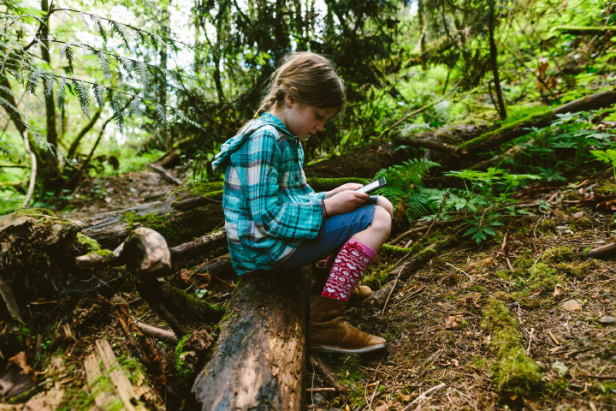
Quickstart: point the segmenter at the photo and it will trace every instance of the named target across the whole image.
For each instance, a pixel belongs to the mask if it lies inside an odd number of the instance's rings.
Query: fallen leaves
[[[7,366],[0,376],[0,396],[7,398],[15,396],[25,392],[33,388],[36,384],[36,379],[34,370],[26,363],[26,355],[23,351],[9,359]]]

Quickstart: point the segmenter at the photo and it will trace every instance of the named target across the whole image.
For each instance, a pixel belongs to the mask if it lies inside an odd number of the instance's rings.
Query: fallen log
[[[306,345],[309,287],[309,269],[305,268],[302,273],[258,273],[244,275],[230,303],[229,313],[220,326],[222,330],[210,360],[197,376],[192,391],[195,407],[202,410],[227,409],[263,409],[300,410],[302,405],[303,381],[307,351]]]
[[[611,34],[616,32],[616,26],[590,26],[586,27],[582,26],[557,26],[551,29],[552,32],[557,32],[561,34],[582,35],[600,35]]]
[[[556,119],[558,114],[573,113],[604,108],[616,103],[616,88],[585,97],[565,104],[554,109],[547,108],[542,112],[525,117],[513,123],[499,128],[457,145],[448,144],[443,142],[426,139],[400,137],[394,138],[397,143],[415,147],[425,148],[447,153],[458,157],[470,154],[476,154],[498,146],[514,139],[530,133],[533,128],[543,128],[548,126]]]
[[[152,163],[147,165],[149,166],[147,167],[158,173],[166,180],[172,183],[177,185],[181,185],[182,181],[178,178],[173,175],[169,170],[167,170],[162,166],[158,164]]]

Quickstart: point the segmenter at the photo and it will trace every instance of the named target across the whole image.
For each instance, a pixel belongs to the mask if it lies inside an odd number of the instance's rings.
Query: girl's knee
[[[384,207],[378,205],[375,207],[375,211],[372,224],[373,229],[377,230],[382,231],[388,235],[390,234],[392,223],[392,216],[390,212]]]
[[[386,198],[382,196],[378,196],[377,205],[381,207],[387,211],[392,218],[393,218],[393,206],[391,202]]]

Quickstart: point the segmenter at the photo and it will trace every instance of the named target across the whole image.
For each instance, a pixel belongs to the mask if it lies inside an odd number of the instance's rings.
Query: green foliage
[[[440,167],[440,164],[423,159],[413,159],[386,169],[381,170],[375,175],[374,179],[385,177],[388,184],[377,192],[390,200],[396,209],[403,204],[405,205],[407,218],[411,222],[417,218],[431,214],[436,211],[433,207],[438,207],[437,200],[439,193],[441,196],[445,193],[440,190],[428,189],[423,188],[421,181],[432,167]]]
[[[595,156],[597,160],[610,164],[613,168],[614,177],[616,182],[616,150],[612,149],[608,149],[604,151],[596,150],[591,150],[591,153]]]

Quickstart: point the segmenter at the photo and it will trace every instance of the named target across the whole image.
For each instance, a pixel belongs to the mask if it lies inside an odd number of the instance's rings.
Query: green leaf
[[[79,101],[81,109],[89,120],[90,116],[90,97],[86,88],[80,81],[73,80],[73,87],[75,91]]]
[[[63,44],[60,50],[61,60],[64,56],[67,60],[69,69],[69,73],[74,73],[74,67],[73,63],[74,59],[74,53],[70,43],[67,43]]]

